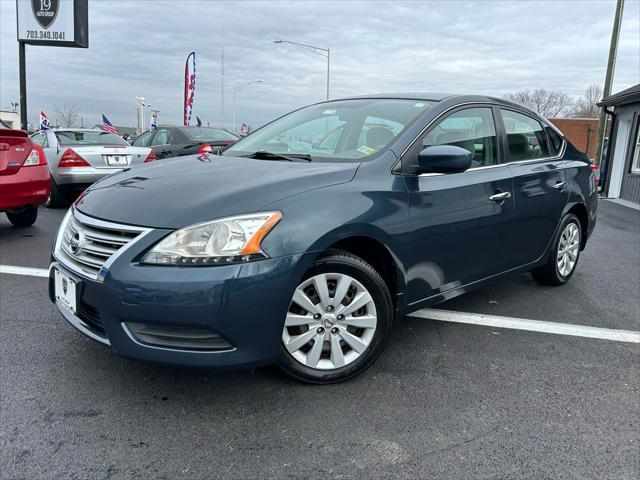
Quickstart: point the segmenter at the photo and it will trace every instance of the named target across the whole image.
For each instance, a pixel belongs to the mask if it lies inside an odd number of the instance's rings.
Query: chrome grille
[[[114,259],[116,254],[148,230],[143,228],[117,224],[96,219],[82,214],[74,208],[71,213],[66,219],[66,223],[61,226],[62,232],[58,239],[56,246],[56,255],[62,264],[74,271],[90,278],[97,279],[102,267],[107,265]]]

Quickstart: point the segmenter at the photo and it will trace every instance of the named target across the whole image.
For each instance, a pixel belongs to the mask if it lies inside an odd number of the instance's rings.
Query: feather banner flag
[[[196,76],[196,65],[195,52],[191,52],[188,56],[185,65],[184,101],[184,125],[188,126],[191,119],[192,113]]]

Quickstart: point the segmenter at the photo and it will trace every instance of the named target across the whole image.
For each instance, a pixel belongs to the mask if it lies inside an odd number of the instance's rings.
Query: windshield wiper
[[[243,155],[249,158],[269,160],[284,160],[294,162],[301,161],[312,162],[312,157],[308,154],[290,154],[286,155],[278,153],[265,151],[257,151],[248,155]]]

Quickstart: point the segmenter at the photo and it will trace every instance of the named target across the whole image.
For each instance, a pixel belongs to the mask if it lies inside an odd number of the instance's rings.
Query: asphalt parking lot
[[[125,360],[87,339],[67,325],[46,296],[46,278],[0,273],[1,432],[0,469],[2,479],[244,478],[559,478],[628,479],[640,477],[640,344],[407,318],[398,324],[384,353],[370,370],[345,384],[312,387],[289,379],[272,367],[224,375],[162,367]],[[640,331],[640,211],[604,201],[600,203],[598,226],[569,285],[559,288],[541,287],[525,273],[442,304],[441,309],[627,330]],[[0,221],[0,265],[47,268],[51,242],[65,211],[44,209],[34,228],[13,229],[3,215]]]

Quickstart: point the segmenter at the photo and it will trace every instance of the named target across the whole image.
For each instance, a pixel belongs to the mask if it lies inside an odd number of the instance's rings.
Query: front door
[[[170,130],[165,128],[162,128],[157,130],[151,142],[151,146],[156,154],[157,159],[167,158],[174,156],[174,151],[172,143],[173,139],[173,135]]]
[[[434,145],[452,145],[467,149],[473,154],[472,167],[465,172],[454,174],[427,174],[406,177],[409,195],[412,236],[410,257],[406,262],[408,273],[408,304],[414,305],[428,298],[462,286],[502,272],[511,261],[507,248],[514,213],[513,182],[509,168],[501,162],[492,107],[467,107],[455,111],[440,121],[415,143],[408,155],[417,155],[422,148]]]
[[[538,260],[546,251],[554,235],[569,197],[569,187],[563,160],[556,146],[550,143],[540,121],[522,113],[506,109],[499,109],[506,134],[506,154],[514,180],[515,213],[513,234],[511,241],[514,250],[513,267],[523,266]]]

